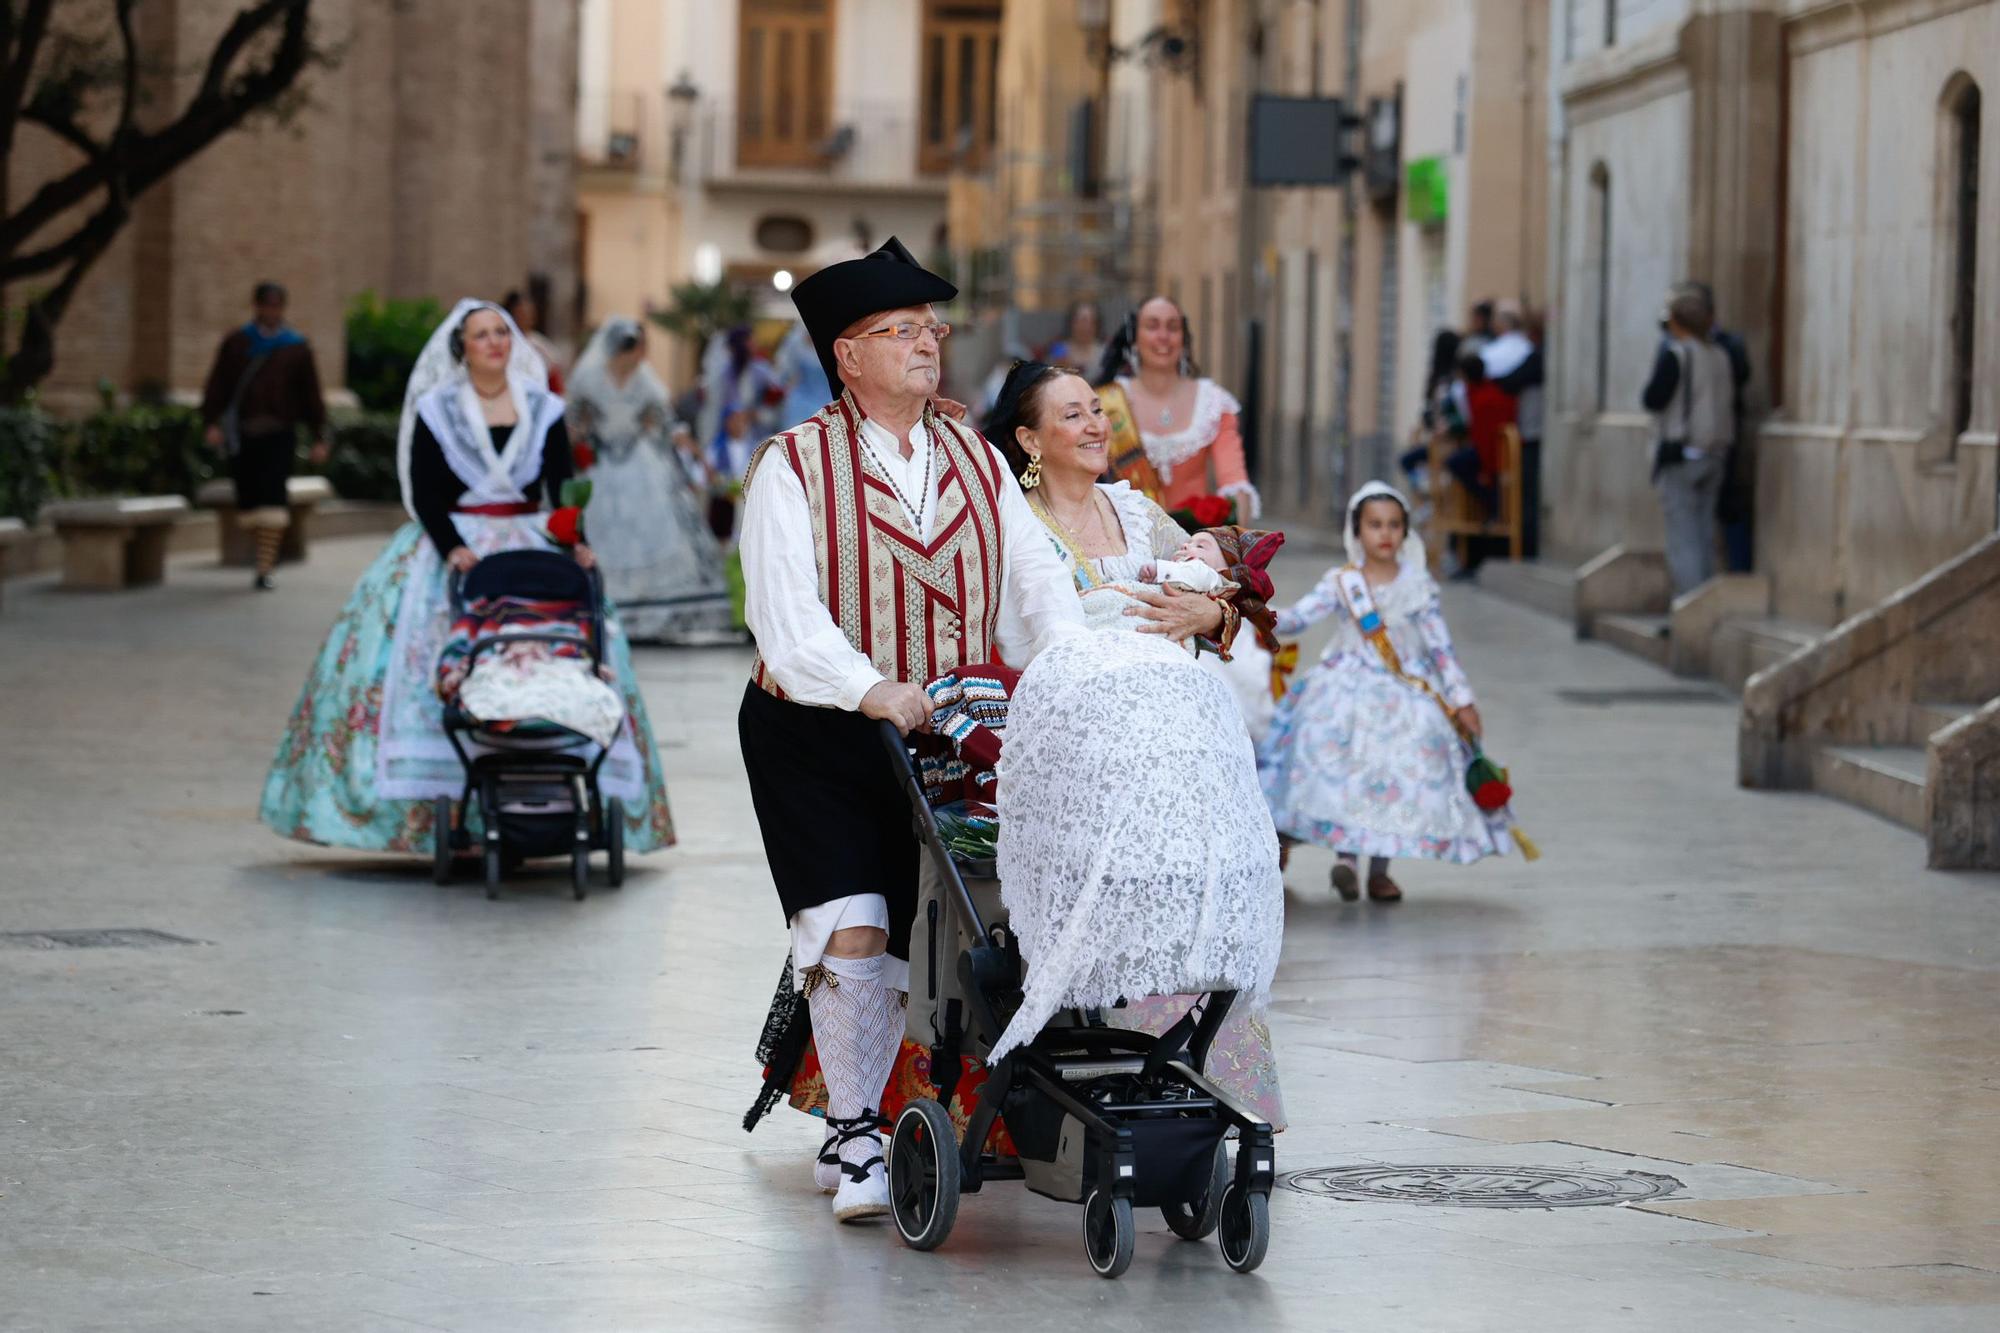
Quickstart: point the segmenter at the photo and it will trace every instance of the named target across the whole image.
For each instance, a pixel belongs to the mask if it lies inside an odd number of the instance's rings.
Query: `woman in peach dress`
[[[1188,317],[1166,296],[1154,296],[1139,307],[1113,336],[1094,375],[1113,433],[1109,471],[1170,511],[1187,506],[1197,496],[1218,495],[1236,502],[1236,523],[1248,523],[1260,516],[1260,498],[1248,474],[1239,422],[1241,406],[1231,393],[1200,373],[1192,355]]]

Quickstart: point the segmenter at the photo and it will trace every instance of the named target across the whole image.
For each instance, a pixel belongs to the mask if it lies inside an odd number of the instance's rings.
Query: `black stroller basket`
[[[443,727],[466,775],[456,811],[449,796],[435,799],[435,879],[441,885],[451,881],[455,852],[470,849],[472,838],[460,815],[477,801],[483,828],[482,858],[488,899],[497,898],[502,873],[509,864],[531,857],[568,856],[572,862],[572,893],[579,901],[587,895],[590,851],[606,850],[609,882],[616,888],[624,880],[624,810],[619,798],[602,799],[598,777],[611,749],[577,732],[550,723],[540,735],[511,737],[493,733],[453,702],[444,708]],[[564,552],[515,549],[484,557],[468,573],[451,575],[448,594],[454,621],[475,601],[503,597],[573,604],[587,620],[586,634],[514,630],[474,641],[466,665],[468,673],[484,653],[527,641],[579,647],[592,671],[604,661],[604,602],[601,577]],[[474,756],[465,745],[468,736],[496,749]]]
[[[1099,1275],[1115,1278],[1130,1264],[1135,1241],[1134,1206],[1158,1206],[1177,1235],[1198,1241],[1217,1229],[1228,1266],[1246,1273],[1261,1264],[1269,1238],[1268,1197],[1274,1177],[1273,1127],[1204,1074],[1206,1056],[1235,999],[1234,992],[1214,991],[1160,1036],[1107,1025],[1098,1011],[1069,1009],[1034,1038],[987,1066],[987,1081],[964,1103],[969,1124],[961,1142],[948,1109],[962,1079],[961,1056],[993,1050],[1020,1000],[1023,971],[1019,949],[1005,925],[986,918],[939,831],[906,743],[893,725],[882,723],[882,739],[906,793],[936,892],[925,896],[912,935],[913,981],[911,1012],[930,1006],[931,1064],[939,1097],[912,1101],[897,1117],[889,1153],[891,1208],[904,1241],[918,1250],[937,1248],[951,1232],[961,1194],[978,1193],[989,1180],[1023,1180],[1032,1191],[1083,1205],[1086,1252]],[[1019,1156],[1004,1161],[985,1148],[1002,1117]]]

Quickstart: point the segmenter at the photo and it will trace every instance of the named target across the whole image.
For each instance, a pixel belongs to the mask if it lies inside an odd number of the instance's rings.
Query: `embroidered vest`
[[[993,661],[1002,579],[1002,546],[999,501],[1003,482],[995,455],[975,431],[927,409],[923,421],[933,451],[934,515],[929,542],[917,535],[890,482],[864,448],[859,435],[862,413],[846,393],[799,426],[759,444],[744,474],[746,494],[759,466],[788,465],[802,482],[811,516],[820,598],[848,639],[889,680],[922,684],[969,663]],[[785,697],[758,655],[752,670],[753,681],[775,697]]]

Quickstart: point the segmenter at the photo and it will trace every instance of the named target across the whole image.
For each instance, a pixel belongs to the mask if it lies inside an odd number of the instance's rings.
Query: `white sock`
[[[905,1018],[899,993],[883,984],[884,956],[859,959],[825,957],[821,962],[828,976],[809,996],[815,1043],[828,1091],[828,1129],[848,1128],[849,1136],[838,1146],[839,1159],[850,1168],[874,1170],[871,1160],[882,1157],[882,1143],[874,1131],[861,1132],[861,1122],[878,1119],[883,1091],[900,1047]],[[844,1179],[854,1179],[852,1171],[843,1171]]]

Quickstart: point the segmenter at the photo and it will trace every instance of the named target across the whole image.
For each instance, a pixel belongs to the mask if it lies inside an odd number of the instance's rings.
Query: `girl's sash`
[[[1476,742],[1458,716],[1458,711],[1450,705],[1430,682],[1406,670],[1375,605],[1365,577],[1358,567],[1349,564],[1337,572],[1336,582],[1341,596],[1364,638],[1372,645],[1391,674],[1434,700],[1463,739],[1476,746]]]
[[[1098,388],[1100,400],[1112,430],[1109,453],[1111,477],[1116,480],[1125,480],[1157,503],[1163,489],[1158,476],[1147,455],[1125,391],[1116,381]]]
[[[1419,690],[1436,702],[1473,756],[1473,765],[1487,763],[1504,784],[1507,773],[1486,760],[1480,741],[1460,718],[1459,714],[1428,681],[1407,671],[1403,665],[1374,602],[1365,577],[1357,567],[1349,564],[1337,572],[1336,583],[1341,596],[1364,638],[1372,645],[1389,671],[1403,682]],[[1539,848],[1513,820],[1509,811],[1510,832],[1525,860],[1532,862],[1540,858]]]

